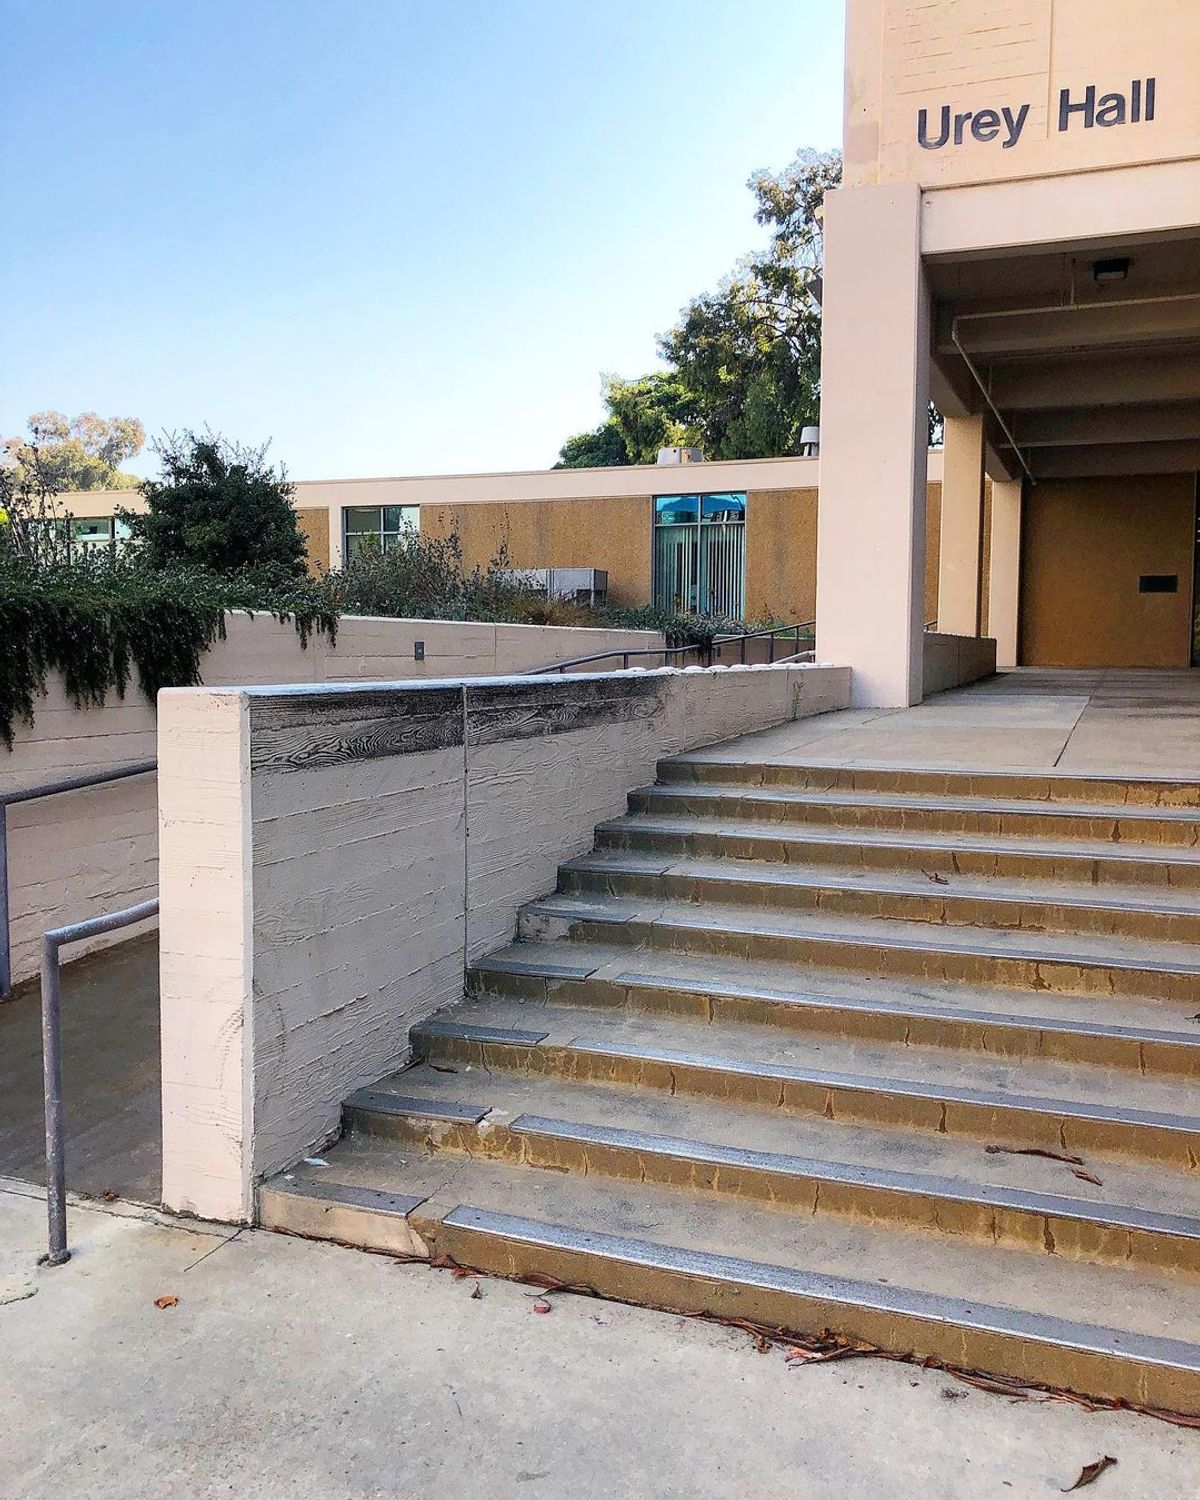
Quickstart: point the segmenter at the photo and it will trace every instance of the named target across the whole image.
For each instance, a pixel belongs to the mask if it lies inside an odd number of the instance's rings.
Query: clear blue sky
[[[4,358],[0,363],[0,437],[14,434],[38,408],[140,416],[149,431],[207,424],[246,441],[269,439],[296,479],[548,466],[564,437],[600,419],[599,372],[637,375],[655,366],[654,336],[760,238],[744,181],[756,167],[782,168],[800,146],[839,143],[843,10],[836,0],[241,0],[0,1],[6,52],[0,107],[0,160],[9,204],[0,257]]]

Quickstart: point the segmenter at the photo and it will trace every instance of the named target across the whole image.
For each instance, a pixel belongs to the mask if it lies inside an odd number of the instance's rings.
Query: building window
[[[384,552],[396,545],[401,536],[416,534],[419,530],[419,506],[399,506],[344,507],[342,512],[343,522],[344,556],[347,561],[357,555],[367,537],[372,537]]]
[[[72,556],[86,555],[102,549],[115,549],[116,545],[128,539],[130,535],[129,525],[115,516],[78,518],[73,516],[53,523],[60,539],[66,539]]]
[[[657,496],[654,502],[654,602],[659,608],[704,614],[730,621],[742,621],[745,610],[745,493],[727,493]]]

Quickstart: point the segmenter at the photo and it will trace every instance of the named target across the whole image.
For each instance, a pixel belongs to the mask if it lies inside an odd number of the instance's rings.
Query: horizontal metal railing
[[[10,902],[9,891],[7,839],[7,809],[11,805],[105,784],[153,772],[157,766],[156,760],[147,760],[112,769],[44,783],[29,788],[0,794],[0,999],[10,998],[12,991]]]
[[[707,666],[713,665],[714,655],[727,646],[738,646],[741,665],[747,662],[747,641],[763,638],[769,638],[769,663],[775,663],[777,642],[791,635],[794,648],[791,655],[801,655],[801,638],[811,642],[814,624],[809,622],[716,636],[709,642],[673,647],[634,648],[628,649],[617,648],[559,662],[531,670],[527,675],[545,675],[599,662],[621,658],[621,670],[628,670],[631,659],[650,656],[662,658],[662,664],[666,665],[669,658],[690,654],[699,655]]]
[[[67,1243],[64,1109],[63,1105],[60,982],[60,950],[67,945],[95,937],[155,916],[159,911],[159,901],[155,899],[110,914],[51,929],[42,935],[41,1000],[48,1228],[48,1251],[42,1262],[50,1266],[61,1265],[71,1258]]]

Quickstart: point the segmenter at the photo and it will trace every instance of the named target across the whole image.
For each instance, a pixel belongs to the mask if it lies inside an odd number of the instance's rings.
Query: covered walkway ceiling
[[[936,307],[932,341],[934,401],[950,416],[983,411],[988,419],[989,472],[996,478],[1061,478],[1102,474],[1186,472],[1200,469],[1200,237],[1191,234],[1134,243],[1108,241],[1069,249],[934,262],[927,266]]]

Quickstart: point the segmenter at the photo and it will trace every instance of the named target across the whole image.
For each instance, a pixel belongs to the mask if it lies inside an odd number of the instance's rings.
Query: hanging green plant
[[[33,725],[36,700],[45,692],[48,673],[60,673],[68,697],[77,707],[102,706],[111,692],[123,698],[132,678],[151,703],[162,687],[197,685],[201,680],[201,658],[216,640],[225,638],[225,616],[233,610],[264,610],[282,621],[293,620],[303,647],[314,631],[336,638],[337,611],[308,581],[261,574],[226,578],[193,568],[148,569],[143,562],[106,553],[71,560],[33,561],[0,551],[0,738],[11,751],[18,720]]]

